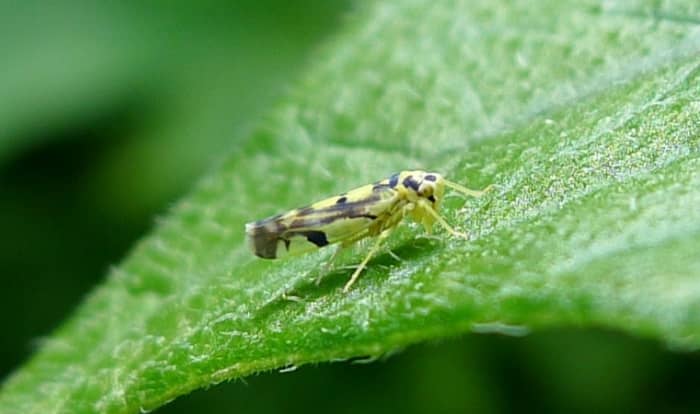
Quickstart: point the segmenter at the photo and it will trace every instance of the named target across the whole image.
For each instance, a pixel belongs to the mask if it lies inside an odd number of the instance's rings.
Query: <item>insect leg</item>
[[[337,258],[342,250],[344,249],[344,245],[340,244],[342,245],[338,245],[335,251],[322,267],[314,283],[318,286],[322,280],[329,271],[333,263]]]
[[[435,218],[438,223],[442,226],[452,235],[459,238],[468,239],[468,234],[460,232],[456,230],[452,227],[431,207],[429,203],[425,202],[421,202],[421,208],[426,211]]]
[[[400,262],[402,261],[402,258],[395,253],[390,249],[387,249],[387,253],[393,258],[397,261]]]
[[[345,240],[337,246],[335,251],[327,261],[322,267],[319,274],[315,280],[315,284],[319,285],[322,280],[328,273],[333,264],[342,251],[346,250],[347,248],[351,246],[358,241],[368,236],[367,231],[364,231],[359,233],[351,238]]]
[[[365,268],[368,262],[377,252],[381,246],[381,243],[389,236],[390,230],[386,230],[379,235],[378,235],[376,240],[373,246],[368,253],[364,260],[360,263],[348,282],[346,284],[343,289],[344,294],[348,292],[350,288],[355,282],[364,268]]]

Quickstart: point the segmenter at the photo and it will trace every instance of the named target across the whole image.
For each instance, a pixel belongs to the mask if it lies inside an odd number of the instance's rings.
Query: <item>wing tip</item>
[[[277,249],[280,238],[278,232],[272,231],[264,225],[259,222],[253,222],[245,224],[246,238],[246,243],[252,253],[261,258],[269,259],[273,259],[277,258]]]

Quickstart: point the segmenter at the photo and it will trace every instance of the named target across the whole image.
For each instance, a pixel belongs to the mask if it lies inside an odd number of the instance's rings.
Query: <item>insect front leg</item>
[[[343,292],[346,293],[348,292],[350,288],[355,282],[364,268],[365,268],[370,259],[377,253],[381,246],[381,244],[389,235],[392,229],[387,229],[378,235],[374,244],[363,261],[359,264],[357,268],[354,272],[350,279],[343,288]]]
[[[426,211],[430,215],[446,230],[453,236],[459,238],[465,239],[469,239],[469,237],[466,233],[460,232],[456,230],[445,221],[440,214],[433,209],[428,203],[421,201],[418,202],[421,203],[421,207],[422,211]]]

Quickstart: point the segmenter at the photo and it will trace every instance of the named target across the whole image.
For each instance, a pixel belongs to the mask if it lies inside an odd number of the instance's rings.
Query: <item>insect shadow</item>
[[[428,238],[413,238],[395,247],[387,246],[377,255],[370,260],[360,276],[360,279],[369,278],[375,282],[381,283],[388,278],[389,270],[402,266],[403,262],[413,261],[422,257],[431,255],[437,247],[437,242]],[[351,254],[352,258],[347,258],[338,261],[338,263],[324,274],[318,286],[312,278],[304,279],[293,288],[293,292],[297,295],[306,298],[310,298],[324,296],[344,286],[347,282],[356,268],[357,262],[362,258],[362,254]],[[319,269],[312,274],[317,275],[324,270]]]
[[[355,267],[339,262],[324,275],[319,286],[315,282],[315,278],[322,269],[318,269],[305,278],[299,281],[284,292],[277,294],[257,309],[255,319],[265,319],[269,316],[278,312],[298,310],[300,311],[308,305],[341,289],[353,273]],[[435,239],[426,237],[411,239],[411,240],[400,245],[385,249],[384,252],[371,259],[360,278],[371,278],[375,288],[379,288],[389,278],[388,269],[401,266],[404,261],[414,261],[431,255],[440,245]],[[353,255],[353,263],[357,260],[357,255]],[[347,262],[351,259],[346,259],[342,261]],[[359,285],[352,288],[358,289]]]

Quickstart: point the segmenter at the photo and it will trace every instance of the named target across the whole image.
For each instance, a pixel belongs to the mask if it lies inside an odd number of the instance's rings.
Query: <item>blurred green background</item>
[[[352,1],[257,1],[182,3],[171,2],[125,3],[64,2],[60,3],[4,2],[0,5],[0,178],[0,260],[3,266],[0,294],[0,322],[5,329],[0,344],[0,379],[5,377],[27,359],[34,347],[76,307],[81,300],[151,227],[156,219],[203,174],[236,148],[303,70],[310,56],[353,10]],[[700,358],[695,354],[675,354],[658,343],[610,332],[569,329],[522,336],[475,335],[417,346],[371,364],[336,363],[304,368],[288,373],[268,373],[193,393],[162,408],[158,412],[258,412],[295,411],[383,412],[391,408],[407,412],[504,412],[511,411],[590,412],[700,412],[700,396],[695,389],[700,379]]]

